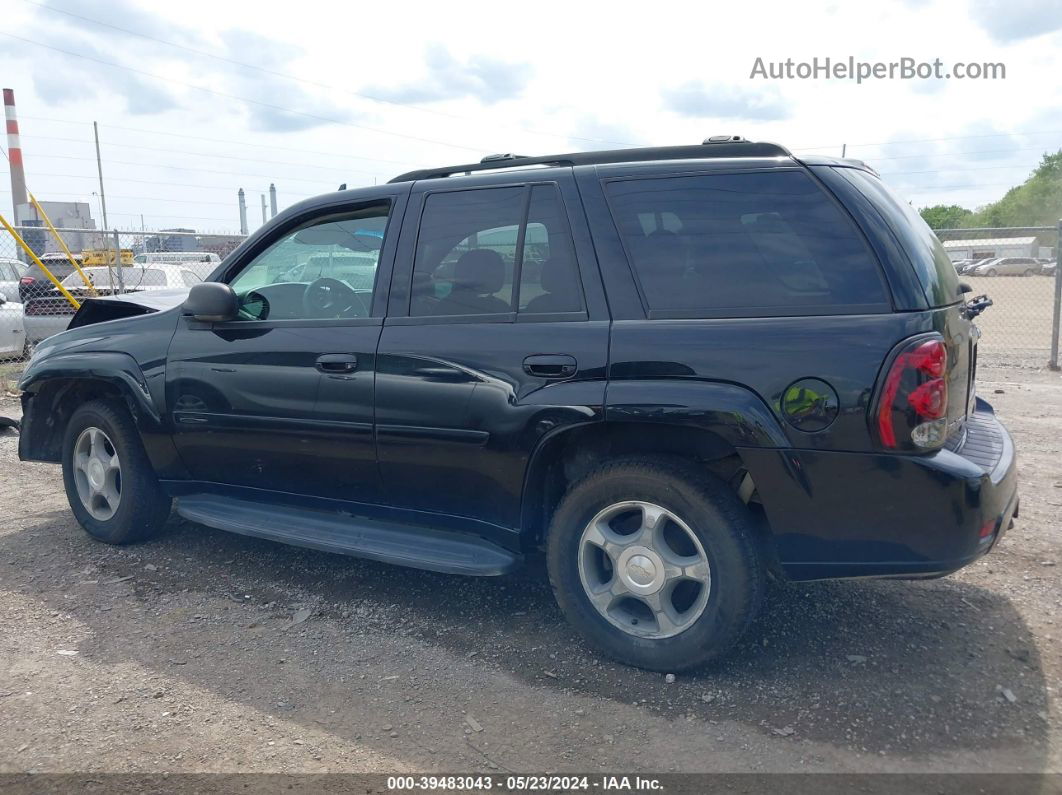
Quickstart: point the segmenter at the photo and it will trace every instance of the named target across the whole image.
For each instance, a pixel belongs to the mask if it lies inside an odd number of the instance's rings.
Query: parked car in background
[[[970,271],[970,275],[991,277],[998,276],[1033,276],[1040,272],[1041,264],[1033,257],[1008,257],[994,259],[980,265]]]
[[[955,268],[957,273],[961,273],[963,268],[968,265],[975,261],[971,259],[963,259],[952,262]]]
[[[979,259],[967,261],[958,272],[961,274],[969,274],[978,267],[996,258],[981,258]]]
[[[18,302],[8,300],[4,295],[0,294],[0,360],[19,358],[24,358],[28,351],[28,344],[24,326],[23,306]]]
[[[92,284],[98,296],[107,296],[119,293],[176,288],[188,288],[204,279],[213,269],[213,263],[191,262],[184,265],[124,266],[120,269],[109,267],[86,267],[81,270]],[[50,282],[47,290],[39,289],[35,297],[28,298],[25,305],[26,331],[30,343],[35,344],[66,329],[76,309]],[[71,272],[61,280],[61,284],[79,301],[92,300],[94,296],[86,287],[81,275],[70,268]]]
[[[26,275],[27,266],[19,260],[10,258],[0,258],[0,293],[8,302],[19,302],[19,283],[21,278]]]
[[[216,253],[196,251],[198,252],[152,252],[137,254],[133,260],[134,264],[142,265],[153,264],[208,264],[215,268],[222,261]]]
[[[57,292],[51,281],[36,263],[28,266],[24,274],[19,281],[19,300],[24,306],[29,299]],[[47,253],[39,256],[40,260],[54,277],[61,281],[76,270],[65,254]],[[78,255],[73,256],[78,265],[82,265],[82,258]]]
[[[60,463],[73,516],[97,540],[120,545],[148,538],[163,528],[173,504],[184,519],[233,532],[442,572],[487,576],[507,573],[544,548],[550,585],[566,617],[596,648],[624,662],[660,671],[686,670],[724,654],[755,619],[769,578],[935,577],[960,569],[990,551],[1018,511],[1017,474],[1011,437],[974,389],[979,303],[969,301],[941,244],[916,211],[859,161],[792,154],[778,145],[725,138],[723,143],[498,159],[411,172],[382,185],[328,194],[293,205],[257,230],[208,280],[185,291],[150,290],[86,301],[67,331],[44,344],[22,377],[21,459]]]
[[[1041,265],[1040,274],[1046,276],[1053,277],[1056,275],[1057,267],[1057,261],[1049,261]]]

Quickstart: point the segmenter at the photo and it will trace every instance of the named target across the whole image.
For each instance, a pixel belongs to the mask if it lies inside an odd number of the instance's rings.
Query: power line
[[[108,164],[115,164],[135,166],[143,168],[163,168],[184,171],[227,175],[241,177],[251,177],[267,179],[276,179],[277,175],[255,174],[240,172],[221,171],[211,168],[202,168],[179,166],[166,164],[108,159]],[[53,155],[37,154],[33,157],[40,159],[56,159],[86,161],[95,161],[95,157],[84,157],[65,155]],[[336,180],[324,180],[300,178],[283,175],[283,180],[325,185],[336,185]]]
[[[103,147],[130,149],[221,159],[276,165],[296,166],[296,167],[364,175],[374,177],[385,176],[377,172],[373,172],[354,170],[332,166],[322,166],[299,162],[271,160],[258,158],[249,158],[223,154],[214,154],[205,152],[135,145],[124,143],[114,143],[102,142]],[[90,141],[78,139],[36,135],[24,136],[23,139],[36,140],[50,140],[83,143],[87,145],[92,145]]]
[[[1023,132],[1017,133],[1002,133],[967,136],[953,136],[929,139],[912,139],[873,143],[843,143],[815,146],[791,147],[791,151],[799,151],[825,149],[838,149],[845,145],[850,148],[870,146],[889,146],[901,144],[943,142],[959,140],[967,140],[987,138],[1022,136],[1027,137],[1037,135],[1062,135],[1062,131]]]
[[[951,169],[942,169],[888,172],[880,172],[883,177],[904,175],[921,174],[935,174],[956,171],[978,171],[985,170],[1018,169],[1027,170],[1035,167],[1040,164],[1023,165],[1007,165],[971,168],[959,167]]]
[[[254,143],[229,139],[220,139],[176,133],[168,131],[156,130],[100,123],[100,128],[142,133],[154,136],[160,135],[184,139],[216,143],[228,144],[244,147],[262,148],[288,152],[302,152],[334,158],[342,158],[392,164],[406,166],[423,164],[412,161],[395,160],[305,149],[300,147],[280,146]],[[26,115],[20,113],[18,118],[40,121],[73,125],[87,125],[85,121]]]
[[[918,154],[897,156],[881,157],[873,156],[871,159],[875,162],[890,160],[896,160],[926,158],[932,160],[940,158],[948,158],[963,157],[972,155],[995,154],[1008,154],[1016,152],[1038,151],[1046,153],[1044,147],[1039,146],[1035,147],[1025,147],[1009,149],[986,150],[982,150],[948,153],[940,153],[932,155]]]
[[[147,201],[188,204],[226,206],[232,207],[236,201],[223,202],[194,199],[176,199],[158,196],[143,196],[114,194],[113,198],[117,198]],[[86,196],[83,192],[50,192],[50,195],[56,195],[80,197]],[[5,190],[0,192],[9,194],[11,192]],[[112,194],[108,193],[107,197],[112,198]]]
[[[128,71],[157,80],[182,86],[227,99],[267,108],[284,113],[297,115],[323,122],[346,126],[379,134],[386,135],[468,151],[479,152],[487,151],[490,147],[473,147],[367,126],[344,120],[290,108],[223,92],[194,84],[161,76],[153,73],[131,67],[18,36],[1,30],[0,35],[25,43],[110,67]]]
[[[108,182],[125,182],[160,186],[193,188],[199,190],[210,190],[225,191],[229,193],[233,193],[233,185],[208,185],[193,183],[180,183],[157,180],[149,180],[121,177],[108,177]],[[99,178],[94,175],[72,174],[62,173],[33,171],[34,177],[49,177],[95,181]],[[316,193],[294,193],[284,189],[283,195],[293,197],[306,198],[321,194]],[[249,189],[249,193],[268,193],[268,188],[253,187]]]
[[[243,62],[206,51],[200,50],[71,12],[66,10],[31,0],[22,1],[47,11],[52,11],[93,24],[138,37],[197,55],[258,72],[331,91],[338,91],[361,99],[404,109],[460,120],[470,120],[467,115],[455,114],[354,91],[338,86],[305,79],[290,74]],[[510,125],[511,129],[530,134],[567,140],[578,140],[593,143],[603,143],[624,146],[635,146],[630,143],[544,132]]]

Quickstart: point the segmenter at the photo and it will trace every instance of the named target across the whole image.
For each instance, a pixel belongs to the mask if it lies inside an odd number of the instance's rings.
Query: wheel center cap
[[[633,593],[643,595],[650,595],[660,590],[664,583],[664,562],[656,552],[645,546],[638,545],[626,549],[620,556],[617,562],[616,570],[618,575]]]
[[[95,489],[99,489],[104,483],[106,476],[105,470],[101,461],[93,459],[89,464],[87,470],[88,478],[91,484]]]
[[[644,587],[651,585],[656,577],[657,568],[653,561],[648,557],[640,554],[636,554],[627,561],[627,574],[629,579],[633,582]]]

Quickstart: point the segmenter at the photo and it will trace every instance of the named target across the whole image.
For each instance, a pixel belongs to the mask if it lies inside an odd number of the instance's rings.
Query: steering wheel
[[[368,316],[368,310],[361,295],[342,281],[327,277],[321,277],[308,284],[303,295],[303,308],[308,317],[321,318],[331,318]]]

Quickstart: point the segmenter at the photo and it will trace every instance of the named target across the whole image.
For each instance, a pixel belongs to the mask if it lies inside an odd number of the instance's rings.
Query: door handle
[[[577,360],[570,355],[555,354],[551,355],[532,355],[527,357],[522,361],[525,372],[532,376],[555,379],[573,376],[577,371]]]
[[[354,372],[357,368],[358,363],[356,355],[351,354],[340,354],[324,354],[318,357],[315,362],[316,369],[325,373],[349,373]]]

